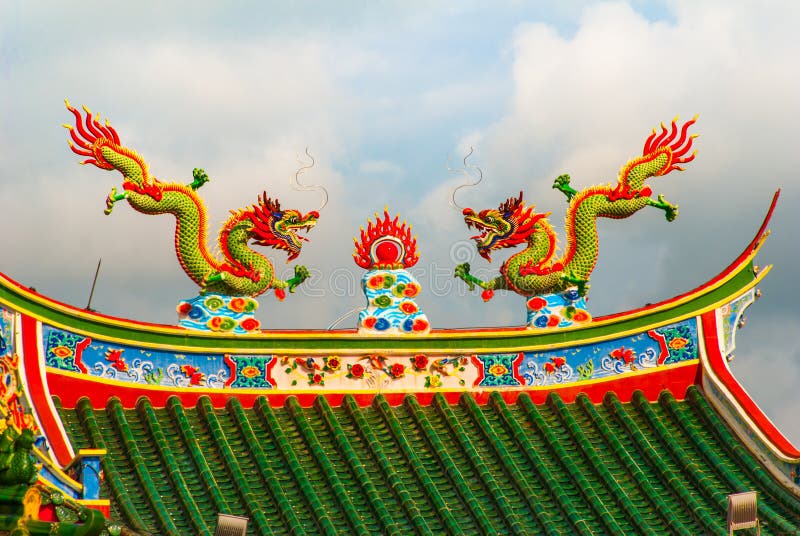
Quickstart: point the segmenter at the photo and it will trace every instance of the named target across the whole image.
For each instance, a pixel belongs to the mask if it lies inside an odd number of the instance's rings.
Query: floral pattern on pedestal
[[[535,329],[562,328],[589,323],[592,318],[587,310],[585,298],[580,296],[576,288],[572,288],[563,292],[530,297],[526,302],[527,314],[527,327]]]
[[[364,274],[362,281],[362,288],[367,299],[367,306],[359,313],[358,326],[359,333],[386,334],[412,334],[427,333],[430,329],[430,325],[425,314],[421,311],[414,299],[420,291],[421,287],[414,277],[405,268],[395,270],[371,270]]]
[[[355,244],[354,259],[357,265],[368,270],[362,279],[362,288],[367,299],[367,307],[360,312],[357,327],[359,334],[374,335],[394,334],[409,335],[418,335],[427,334],[430,330],[429,321],[418,305],[415,300],[421,289],[420,283],[407,271],[420,260],[416,248],[416,238],[411,237],[411,227],[405,222],[399,223],[399,215],[392,219],[386,209],[382,218],[376,213],[376,220],[368,223],[367,229],[361,229],[360,237],[354,238]]]
[[[254,298],[237,296],[230,296],[219,294],[206,294],[187,300],[181,301],[177,307],[180,326],[197,331],[243,334],[258,332],[261,323],[253,316],[258,307],[258,303]]]

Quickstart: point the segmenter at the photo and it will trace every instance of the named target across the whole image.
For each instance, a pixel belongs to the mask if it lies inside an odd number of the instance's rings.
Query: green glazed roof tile
[[[716,415],[698,387],[691,387],[684,402],[665,391],[655,404],[636,394],[631,403],[621,403],[612,392],[597,406],[581,395],[570,405],[554,394],[543,405],[535,405],[525,393],[512,405],[495,393],[484,407],[467,394],[453,407],[438,395],[428,407],[409,397],[402,406],[392,407],[380,395],[370,407],[360,408],[351,396],[335,409],[322,397],[311,408],[301,408],[293,398],[282,408],[272,408],[262,396],[250,409],[233,398],[224,409],[214,410],[206,398],[193,407],[185,407],[174,397],[165,408],[155,408],[144,398],[135,409],[125,409],[113,398],[103,410],[94,410],[85,402],[70,411],[55,403],[74,445],[108,449],[103,465],[113,518],[142,533],[173,535],[213,534],[217,512],[249,516],[248,534],[684,534],[725,533],[726,495],[735,491],[757,490],[763,534],[800,534],[800,501],[774,479]]]

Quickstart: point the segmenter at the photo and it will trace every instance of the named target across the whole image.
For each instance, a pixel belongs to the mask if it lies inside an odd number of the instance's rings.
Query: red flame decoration
[[[376,212],[376,222],[369,221],[367,229],[361,228],[360,239],[354,236],[355,249],[353,256],[357,265],[365,269],[381,268],[386,269],[412,268],[420,259],[416,249],[416,237],[411,237],[411,227],[405,222],[399,223],[399,214],[392,220],[386,208],[383,220]]]
[[[117,133],[106,119],[105,126],[99,122],[100,114],[94,114],[84,105],[85,117],[65,99],[66,108],[75,116],[75,127],[67,124],[62,125],[69,130],[72,141],[68,142],[73,152],[81,156],[92,157],[82,162],[84,164],[91,164],[108,169],[112,168],[108,163],[96,161],[95,145],[98,140],[104,139],[117,145],[121,143]]]
[[[698,135],[687,136],[687,132],[690,126],[696,122],[698,116],[694,116],[690,121],[686,122],[680,130],[680,137],[676,140],[678,135],[677,118],[671,122],[671,128],[669,132],[662,122],[661,127],[661,131],[657,136],[656,129],[653,129],[652,133],[647,139],[644,145],[643,152],[643,157],[663,147],[670,147],[672,154],[672,160],[670,165],[665,171],[661,173],[663,175],[675,170],[683,171],[683,168],[677,164],[687,163],[693,160],[696,154],[696,151],[684,157],[692,147],[692,142]]]

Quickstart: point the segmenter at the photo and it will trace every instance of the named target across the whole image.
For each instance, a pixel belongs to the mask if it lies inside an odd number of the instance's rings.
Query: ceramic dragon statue
[[[651,188],[644,183],[649,177],[662,176],[676,170],[684,170],[680,165],[692,161],[696,152],[689,153],[695,135],[688,136],[687,132],[696,117],[679,127],[675,119],[669,129],[662,124],[660,133],[654,129],[644,144],[642,156],[630,160],[621,168],[616,184],[593,186],[577,191],[571,187],[569,175],[560,175],[552,186],[565,194],[569,203],[565,225],[567,245],[559,256],[556,234],[547,219],[550,213],[538,213],[523,201],[522,196],[509,198],[496,209],[488,209],[477,212],[470,208],[462,210],[467,227],[478,229],[479,234],[473,237],[480,255],[490,261],[493,250],[525,244],[526,248],[512,256],[500,266],[500,275],[485,282],[470,273],[470,265],[465,263],[455,267],[455,276],[464,280],[472,291],[476,285],[484,289],[483,298],[489,300],[495,290],[509,290],[529,298],[540,297],[527,303],[538,311],[546,306],[544,296],[567,292],[567,302],[582,301],[589,287],[589,279],[598,258],[598,240],[596,222],[598,218],[624,219],[649,206],[663,210],[667,221],[673,221],[678,216],[678,206],[668,203],[661,194],[653,200]],[[548,325],[545,316],[537,327],[558,326],[552,318]],[[580,314],[581,319],[589,319],[588,315]]]
[[[180,264],[189,277],[200,286],[202,293],[255,297],[273,288],[279,300],[285,298],[285,288],[291,292],[310,275],[304,266],[296,265],[293,277],[285,281],[275,277],[275,271],[269,259],[250,248],[249,243],[286,250],[289,262],[296,258],[306,237],[297,233],[302,230],[308,231],[316,225],[320,213],[313,211],[304,214],[294,209],[282,209],[278,200],[261,195],[257,204],[245,209],[233,211],[219,232],[218,241],[221,258],[211,253],[207,245],[207,214],[205,206],[196,190],[210,179],[202,169],[194,169],[192,183],[163,182],[152,176],[144,159],[133,150],[123,145],[115,129],[84,106],[85,115],[66,102],[67,109],[75,116],[75,125],[63,125],[70,130],[72,152],[87,158],[82,164],[92,164],[102,169],[119,171],[123,177],[121,194],[113,187],[106,200],[106,214],[110,214],[116,202],[126,199],[132,208],[144,214],[172,214],[176,217],[175,248]]]

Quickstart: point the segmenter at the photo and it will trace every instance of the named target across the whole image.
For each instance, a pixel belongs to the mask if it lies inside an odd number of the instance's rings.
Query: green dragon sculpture
[[[33,430],[28,428],[18,430],[4,401],[0,401],[1,412],[8,412],[8,417],[4,420],[0,420],[0,488],[0,533],[16,536],[58,535],[63,536],[99,536],[104,530],[108,534],[121,531],[109,530],[102,512],[74,504],[69,505],[75,509],[72,521],[58,522],[43,521],[38,519],[43,496],[50,496],[61,493],[37,483],[39,471],[32,454],[35,437]]]
[[[307,268],[297,264],[293,277],[286,281],[276,278],[273,266],[269,259],[249,247],[249,243],[288,251],[288,262],[296,258],[306,237],[296,234],[301,230],[309,230],[316,225],[320,214],[315,210],[305,214],[293,209],[281,209],[280,203],[263,194],[256,205],[245,209],[233,211],[219,232],[218,243],[222,258],[213,255],[207,245],[207,215],[205,204],[195,191],[210,179],[202,169],[193,169],[193,182],[187,185],[174,182],[163,182],[150,175],[147,164],[139,154],[121,144],[118,134],[107,122],[103,123],[84,106],[85,117],[65,100],[67,108],[75,117],[75,125],[63,125],[70,130],[72,151],[87,158],[82,164],[92,164],[102,169],[119,171],[123,175],[122,194],[113,187],[106,200],[106,214],[110,214],[115,203],[126,198],[131,207],[144,214],[172,214],[176,217],[175,248],[180,264],[189,277],[200,286],[202,293],[216,293],[231,296],[257,296],[273,288],[277,297],[283,300],[286,288],[291,292],[310,276]]]
[[[625,219],[649,205],[664,210],[667,221],[672,221],[678,216],[678,206],[668,203],[661,194],[655,199],[651,198],[651,188],[643,183],[650,177],[665,175],[675,170],[683,170],[680,164],[692,161],[697,151],[687,155],[696,135],[687,136],[688,129],[696,120],[696,116],[679,129],[675,119],[668,130],[662,123],[660,134],[654,129],[644,145],[642,156],[629,161],[621,168],[616,185],[591,186],[578,192],[571,187],[569,175],[560,175],[552,186],[565,194],[569,203],[565,226],[567,245],[562,255],[558,256],[557,237],[547,218],[550,213],[536,213],[533,206],[526,206],[522,199],[522,191],[518,198],[511,197],[496,209],[488,209],[477,212],[470,208],[463,209],[463,216],[468,227],[477,229],[480,233],[473,237],[480,255],[491,262],[491,251],[526,244],[525,249],[511,256],[500,268],[500,275],[486,282],[470,274],[469,262],[455,267],[455,276],[465,281],[472,291],[476,285],[484,289],[483,296],[485,300],[491,299],[494,290],[510,290],[526,297],[558,293],[576,287],[579,296],[584,296],[588,290],[590,275],[596,264],[598,253],[596,219],[601,218]]]

